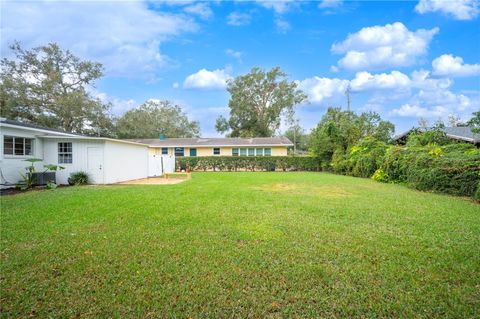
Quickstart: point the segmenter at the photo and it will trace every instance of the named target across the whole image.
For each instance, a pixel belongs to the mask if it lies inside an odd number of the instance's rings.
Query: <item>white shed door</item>
[[[159,155],[153,154],[149,154],[148,177],[152,177],[157,176],[161,176],[163,173],[163,168],[162,157]]]
[[[103,184],[103,155],[101,147],[87,147],[87,170],[92,183],[99,184]]]

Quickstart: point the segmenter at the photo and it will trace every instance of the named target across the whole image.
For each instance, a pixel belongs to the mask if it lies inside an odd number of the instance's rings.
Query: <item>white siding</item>
[[[43,161],[35,164],[37,171],[43,171],[46,164],[62,165],[65,169],[57,171],[56,175],[58,184],[67,184],[71,173],[79,171],[87,172],[90,176],[90,182],[97,184],[120,182],[135,179],[146,178],[148,174],[148,147],[144,145],[139,145],[107,140],[98,140],[73,136],[55,136],[54,132],[46,136],[45,130],[17,127],[1,126],[0,160],[1,182],[3,188],[5,184],[14,185],[22,180],[21,175],[26,173],[26,167],[30,164],[24,159],[37,158]],[[4,155],[3,148],[4,143],[3,139],[4,135],[22,137],[34,139],[32,156],[22,156]],[[72,142],[72,164],[58,163],[58,142]],[[91,154],[90,161],[88,157],[89,150]]]
[[[145,178],[148,176],[148,146],[129,144],[111,141],[106,141],[105,144],[104,161],[105,165],[105,183],[114,183],[136,179]]]
[[[63,170],[59,170],[56,175],[58,184],[67,184],[69,175],[74,172],[83,171],[88,173],[87,160],[87,151],[88,147],[98,147],[104,150],[105,142],[100,140],[85,140],[62,138],[49,138],[44,140],[44,162],[47,164],[52,164],[59,165],[66,168]],[[58,163],[58,142],[72,142],[72,155],[73,159],[71,164],[62,164]],[[102,180],[93,180],[90,177],[92,183],[101,184],[105,182]]]
[[[10,184],[15,184],[22,180],[21,174],[26,174],[26,167],[30,165],[25,159],[34,158],[43,159],[43,141],[35,135],[37,132],[30,130],[26,130],[19,128],[2,127],[0,129],[1,130],[0,161],[0,169],[1,173],[0,176],[1,184],[9,183]],[[33,155],[29,156],[24,156],[4,155],[3,149],[4,143],[3,139],[5,135],[8,136],[15,136],[29,138],[34,138],[33,151]],[[35,168],[39,169],[43,168],[44,162],[40,162],[35,164]]]

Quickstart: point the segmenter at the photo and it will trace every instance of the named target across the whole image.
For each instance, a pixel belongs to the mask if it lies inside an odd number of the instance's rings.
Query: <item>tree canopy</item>
[[[310,135],[309,143],[311,152],[315,155],[321,158],[324,163],[328,163],[345,155],[348,149],[352,147],[363,138],[367,137],[371,137],[379,141],[385,142],[389,141],[394,131],[394,125],[390,122],[382,120],[380,116],[374,112],[366,112],[358,115],[350,111],[343,111],[339,108],[329,108],[317,126]]]
[[[7,118],[29,122],[52,128],[56,128],[79,133],[99,135],[111,135],[113,126],[109,114],[110,104],[104,104],[89,93],[94,86],[95,81],[102,76],[102,64],[94,62],[82,60],[74,55],[68,50],[64,51],[55,43],[37,47],[30,50],[23,49],[18,42],[11,46],[14,55],[13,59],[4,58],[1,62],[0,85],[0,99],[1,115]]]
[[[149,100],[138,107],[127,112],[117,120],[117,133],[119,138],[158,138],[161,133],[168,137],[198,137],[200,131],[198,122],[189,120],[186,114],[182,111],[181,107],[167,100],[162,101],[158,100]]]
[[[230,94],[229,106],[230,110],[230,115],[228,119],[222,116],[217,119],[216,126],[217,131],[221,133],[227,133],[232,137],[266,137],[273,136],[280,126],[282,115],[292,115],[294,111],[293,109],[295,105],[305,101],[306,96],[301,90],[297,89],[297,84],[286,79],[286,75],[278,66],[267,72],[262,69],[255,67],[248,74],[237,77],[228,83],[227,89]]]
[[[471,127],[471,131],[475,133],[480,133],[480,111],[478,111],[471,114],[473,115],[472,118],[466,123]]]

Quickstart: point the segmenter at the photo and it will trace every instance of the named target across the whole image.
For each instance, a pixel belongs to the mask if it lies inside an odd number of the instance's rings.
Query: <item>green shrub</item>
[[[480,201],[480,181],[477,187],[477,189],[473,197],[476,201]]]
[[[68,183],[71,185],[84,185],[89,183],[89,178],[87,173],[82,171],[77,171],[79,172],[75,172],[71,173],[69,178],[68,179]]]
[[[361,140],[354,146],[350,149],[348,157],[344,164],[344,170],[348,176],[349,175],[360,177],[371,177],[374,173],[381,165],[387,149],[387,144],[372,137],[368,137]]]
[[[439,146],[436,144],[428,144],[424,146],[393,146],[388,149],[382,163],[381,168],[388,176],[390,181],[404,183],[413,188],[420,190],[426,190],[464,196],[473,196],[477,189],[480,178],[480,152],[472,145],[464,143],[456,143],[443,146]]]
[[[390,181],[390,179],[387,173],[380,168],[374,172],[374,173],[371,178],[376,181],[386,183]]]
[[[181,170],[188,168],[192,170],[203,171],[209,170],[214,171],[235,171],[239,170],[248,171],[269,171],[280,170],[285,171],[289,170],[306,171],[321,171],[321,166],[318,157],[302,156],[254,156],[244,157],[222,156],[210,156],[206,157],[176,157],[176,167]]]

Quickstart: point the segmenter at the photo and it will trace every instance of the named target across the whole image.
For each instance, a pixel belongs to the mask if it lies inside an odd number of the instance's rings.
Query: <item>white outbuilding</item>
[[[99,137],[86,136],[45,128],[6,119],[0,119],[1,141],[0,175],[2,187],[14,186],[22,179],[21,174],[25,174],[26,167],[30,164],[24,160],[34,158],[43,160],[35,163],[36,171],[43,171],[46,164],[58,165],[65,168],[56,172],[56,184],[67,184],[71,173],[81,171],[86,172],[89,176],[89,181],[93,184],[108,184],[162,175],[164,162],[174,162],[174,158],[151,158],[148,145],[130,141]]]

